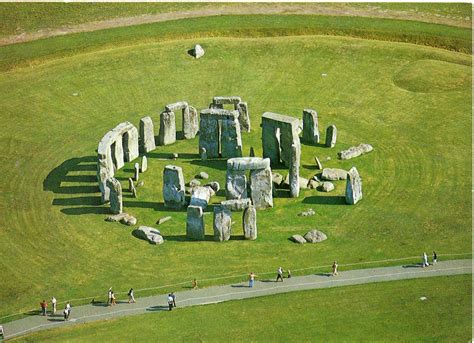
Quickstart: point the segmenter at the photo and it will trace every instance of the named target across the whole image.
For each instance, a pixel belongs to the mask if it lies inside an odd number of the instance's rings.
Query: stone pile
[[[303,236],[298,234],[293,235],[290,239],[294,242],[299,244],[312,243],[318,243],[323,241],[327,239],[327,235],[322,232],[314,229],[308,232]]]
[[[213,98],[212,102],[209,106],[209,108],[214,109],[224,109],[224,105],[228,104],[233,105],[235,111],[238,111],[238,118],[240,125],[240,129],[246,132],[250,132],[250,120],[249,115],[248,106],[246,102],[242,102],[241,98],[237,96],[217,96]]]
[[[346,160],[351,159],[370,152],[373,151],[373,147],[369,144],[368,144],[363,143],[356,147],[350,147],[349,149],[339,152],[338,155],[341,160]]]

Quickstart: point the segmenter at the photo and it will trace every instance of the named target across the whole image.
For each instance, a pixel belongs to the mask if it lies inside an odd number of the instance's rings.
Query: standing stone
[[[337,138],[337,129],[335,125],[332,125],[328,127],[326,131],[326,137],[325,146],[331,148],[335,146]]]
[[[122,140],[124,160],[127,162],[131,162],[132,161],[139,156],[139,136],[137,128],[131,124],[127,123],[131,127],[122,135]]]
[[[194,138],[199,130],[199,126],[198,115],[197,111],[194,107],[190,106],[189,106],[184,109],[183,110],[183,134],[185,139],[190,139]]]
[[[140,120],[139,126],[140,148],[141,153],[147,153],[156,149],[154,129],[153,121],[152,121],[151,117],[147,116]]]
[[[297,146],[293,144],[291,147],[292,149],[292,153],[290,166],[289,173],[290,193],[290,197],[296,198],[299,196],[300,188],[299,174],[300,158],[300,151]]]
[[[241,171],[231,170],[228,169],[226,179],[226,200],[239,199],[245,199],[248,197],[247,192],[247,177],[245,171]]]
[[[101,192],[101,202],[104,203],[108,202],[110,197],[110,190],[107,186],[106,183],[108,178],[112,176],[107,166],[106,160],[104,159],[100,159],[98,160],[97,169],[97,176],[99,183],[99,188]]]
[[[176,139],[176,127],[175,112],[170,112],[165,111],[161,113],[160,118],[159,145],[167,145],[175,143]]]
[[[318,121],[317,112],[313,110],[309,109],[304,109],[303,112],[303,138],[302,136],[303,141],[312,144],[319,143],[320,138],[318,125]]]
[[[164,169],[163,174],[163,190],[164,206],[168,208],[179,209],[183,208],[185,205],[185,185],[182,171],[181,167],[171,165],[167,165]]]
[[[237,118],[231,119],[225,119],[221,121],[221,149],[222,157],[225,158],[242,157],[242,142],[241,137],[240,126],[239,122]]]
[[[255,240],[257,237],[257,213],[255,207],[251,205],[245,209],[243,215],[242,224],[243,222],[243,231],[245,239],[250,240]]]
[[[252,147],[250,147],[249,157],[255,157],[255,155],[254,148]]]
[[[115,170],[121,169],[124,165],[124,161],[125,157],[123,147],[124,138],[120,133],[116,138],[114,143],[111,144],[110,150],[113,163]]]
[[[204,49],[198,44],[197,43],[191,51],[191,55],[197,59],[201,58],[205,53]]]
[[[187,209],[186,235],[187,239],[194,240],[205,240],[205,226],[203,214],[203,209],[199,206],[193,206],[189,205]]]
[[[347,175],[345,198],[347,204],[353,205],[362,199],[362,182],[360,176],[356,167],[352,167],[349,171]]]
[[[229,241],[231,234],[231,223],[232,225],[231,211],[226,208],[227,207],[221,206],[214,206],[214,219],[213,223],[214,233],[214,241]]]
[[[241,131],[250,132],[250,121],[248,109],[248,106],[246,102],[240,102],[235,105],[235,106],[239,113],[239,119]]]
[[[139,172],[140,168],[139,163],[135,163],[134,166],[134,177],[135,181],[138,181],[139,177]]]
[[[114,214],[119,214],[123,212],[122,192],[122,188],[120,182],[116,179],[112,177],[107,180],[107,186],[110,190],[110,204],[111,212]]]
[[[142,157],[141,166],[141,170],[140,170],[142,173],[146,171],[147,169],[147,157],[145,156]]]
[[[270,207],[273,207],[272,178],[272,173],[270,167],[263,169],[252,170],[250,174],[250,182],[251,196],[252,202],[256,209],[262,209]]]
[[[131,193],[133,191],[131,190],[135,188],[134,183],[132,178],[128,178],[129,185],[128,189]]]
[[[323,168],[321,163],[318,157],[315,156],[314,159],[316,164],[316,168],[320,170],[324,169]]]
[[[211,116],[203,116],[201,111],[200,125],[199,146],[199,150],[201,153],[201,157],[203,160],[202,149],[205,149],[206,154],[206,158],[215,158],[219,157],[219,137],[220,139],[218,120]]]

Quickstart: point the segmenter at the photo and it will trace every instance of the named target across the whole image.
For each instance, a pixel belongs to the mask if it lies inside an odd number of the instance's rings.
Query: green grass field
[[[237,341],[281,342],[287,341],[362,342],[372,341],[451,342],[467,342],[471,337],[471,275],[389,282],[291,293],[189,308],[178,308],[171,312],[158,312],[43,332],[12,340],[18,342],[90,342],[137,341],[209,341],[214,342],[226,340]],[[425,302],[419,299],[427,296]]]
[[[221,277],[229,278],[204,281],[202,285],[233,282],[253,269],[257,274],[272,273],[280,265],[293,270],[329,265],[335,258],[342,264],[415,256],[434,249],[441,255],[471,252],[471,55],[455,51],[471,51],[471,30],[438,25],[377,19],[298,16],[229,16],[197,19],[71,35],[0,48],[0,90],[2,162],[0,237],[1,300],[0,317],[34,308],[41,299],[54,295],[61,301],[76,299],[76,304],[104,294],[111,285],[118,291],[160,287],[137,295],[166,292],[172,284]],[[149,170],[140,177],[146,185],[138,190],[139,198],[124,197],[125,211],[137,216],[140,225],[154,226],[157,219],[168,214],[174,218],[160,228],[167,242],[158,248],[135,238],[130,227],[103,221],[109,209],[101,205],[95,176],[97,143],[107,131],[126,119],[138,126],[139,118],[151,114],[158,124],[158,116],[165,104],[183,99],[199,109],[207,107],[214,95],[239,95],[249,103],[253,132],[243,135],[245,155],[253,145],[258,156],[262,153],[260,115],[267,110],[300,117],[304,107],[317,109],[322,129],[335,123],[339,132],[337,148],[303,145],[301,176],[310,177],[316,173],[312,156],[320,156],[325,167],[359,168],[364,184],[364,199],[356,206],[343,205],[344,182],[337,182],[335,192],[326,194],[311,190],[302,191],[299,199],[277,198],[273,209],[258,212],[259,239],[254,242],[242,241],[241,222],[236,214],[232,241],[222,243],[185,241],[185,211],[167,212],[162,205],[162,169],[169,162],[183,167],[186,181],[202,170],[224,185],[225,161],[202,162],[197,157],[197,138],[160,148],[149,154]],[[328,240],[319,245],[298,246],[287,239],[295,233],[303,234],[316,227],[328,235]],[[363,142],[372,144],[376,151],[351,161],[337,161],[337,151]],[[207,50],[204,58],[195,61],[185,52],[198,42]],[[129,163],[117,175],[124,186],[134,163]],[[296,214],[313,207],[315,217],[300,217]],[[212,215],[206,215],[207,234],[212,235]],[[182,155],[177,161],[165,160],[172,151]],[[225,198],[222,192],[211,200],[215,205]]]

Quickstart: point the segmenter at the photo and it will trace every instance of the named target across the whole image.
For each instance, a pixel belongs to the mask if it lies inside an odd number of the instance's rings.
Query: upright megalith
[[[146,171],[148,167],[147,166],[147,157],[145,156],[143,156],[141,162],[140,172],[142,172],[142,173]]]
[[[250,121],[250,117],[248,109],[248,105],[247,102],[241,102],[237,104],[236,108],[239,113],[239,120],[240,126],[242,131],[249,132],[251,131]]]
[[[326,133],[326,135],[325,146],[331,148],[335,146],[336,145],[337,137],[337,129],[335,125],[331,125],[327,128]]]
[[[134,166],[134,177],[135,181],[138,181],[139,179],[140,167],[139,163],[135,163]]]
[[[176,126],[175,113],[171,111],[165,111],[160,114],[160,119],[159,142],[160,145],[167,145],[175,143],[176,139]]]
[[[199,127],[197,111],[194,107],[190,106],[187,102],[183,101],[179,101],[165,106],[165,111],[170,112],[177,113],[175,112],[181,110],[182,116],[182,125],[183,135],[185,139],[190,139],[194,138],[199,130]]]
[[[347,204],[353,205],[362,199],[362,182],[360,176],[356,167],[352,167],[347,174],[346,188],[345,195],[345,199]]]
[[[234,110],[238,112],[238,120],[240,124],[240,131],[250,132],[250,118],[249,113],[248,106],[247,102],[242,102],[241,98],[237,96],[215,96],[212,101],[212,102],[209,106],[210,109],[223,109],[225,105],[233,105]]]
[[[290,165],[289,172],[290,194],[291,197],[296,198],[299,196],[300,188],[299,172],[300,162],[300,149],[299,149],[294,145],[291,146],[292,152]]]
[[[116,179],[112,177],[108,179],[107,180],[106,184],[110,191],[110,208],[112,213],[115,214],[119,214],[123,212],[122,190],[122,188],[120,182]]]
[[[255,207],[253,205],[249,205],[244,211],[242,220],[243,228],[244,238],[248,240],[255,240],[257,237],[257,215]]]
[[[226,119],[222,120],[221,125],[221,154],[223,158],[238,157],[242,156],[242,142],[241,138],[240,125],[238,120],[234,117],[231,119]]]
[[[203,211],[202,207],[198,206],[194,206],[190,205],[187,209],[186,233],[187,239],[194,240],[205,240],[205,224],[203,215]]]
[[[303,109],[303,135],[302,140],[307,143],[314,144],[319,143],[320,138],[318,124],[318,118],[316,110],[307,109]]]
[[[214,209],[213,225],[214,233],[214,241],[226,241],[230,239],[231,233],[231,227],[232,223],[231,212],[230,210],[223,206],[215,206]]]
[[[152,119],[148,116],[141,118],[139,125],[139,148],[142,153],[147,153],[156,149],[154,126]]]
[[[270,167],[263,169],[258,169],[250,171],[250,194],[252,202],[257,209],[261,209],[266,208],[273,207],[272,177],[272,173]]]
[[[164,206],[168,208],[177,209],[182,209],[185,205],[185,186],[184,179],[181,167],[176,166],[172,165],[168,165],[164,167],[163,176],[163,190]]]

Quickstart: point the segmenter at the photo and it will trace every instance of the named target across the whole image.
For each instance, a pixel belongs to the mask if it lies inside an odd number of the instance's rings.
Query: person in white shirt
[[[281,266],[280,266],[277,271],[277,275],[276,282],[278,282],[279,278],[283,283],[283,270]]]

